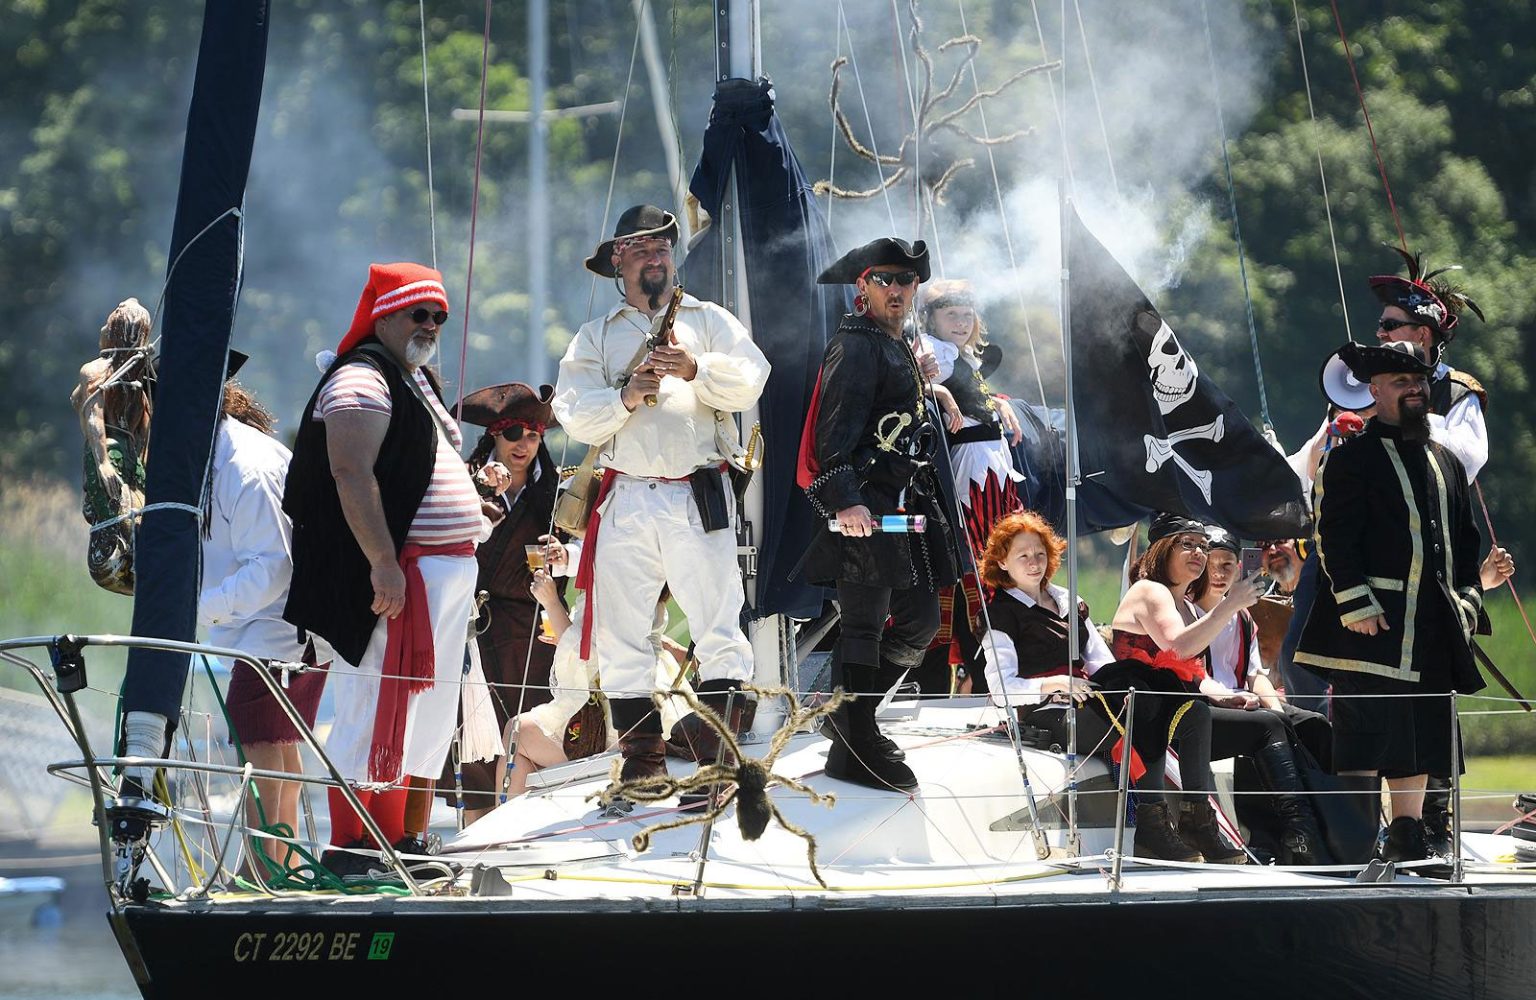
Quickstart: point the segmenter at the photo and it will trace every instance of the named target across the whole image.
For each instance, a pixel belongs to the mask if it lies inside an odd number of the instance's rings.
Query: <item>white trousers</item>
[[[403,747],[403,774],[435,779],[441,774],[455,730],[460,702],[464,657],[478,568],[475,557],[427,556],[417,561],[425,585],[436,656],[433,687],[409,696]],[[347,781],[366,783],[387,633],[388,620],[380,616],[361,663],[354,667],[339,659],[334,661],[328,683],[334,699],[335,717],[325,750]]]
[[[610,698],[648,697],[656,685],[656,650],[650,635],[658,597],[666,584],[686,617],[702,680],[750,680],[754,672],[751,647],[739,624],[745,596],[736,550],[735,532],[730,528],[704,533],[689,483],[649,480],[619,475],[603,505],[601,527],[594,556],[593,651],[600,663],[603,689]],[[579,656],[580,632],[574,626],[561,637],[561,650],[570,642]],[[727,488],[728,503],[735,504]]]

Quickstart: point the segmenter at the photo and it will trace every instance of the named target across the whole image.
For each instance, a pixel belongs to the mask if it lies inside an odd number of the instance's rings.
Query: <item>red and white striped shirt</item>
[[[463,436],[431,388],[423,371],[419,367],[412,374],[435,413],[439,427],[434,469],[431,480],[407,533],[406,541],[426,545],[443,545],[479,540],[483,523],[479,497],[459,452]],[[363,410],[390,415],[392,407],[387,385],[382,375],[368,363],[358,361],[345,365],[335,372],[319,393],[313,418],[323,420],[331,414],[347,410]]]

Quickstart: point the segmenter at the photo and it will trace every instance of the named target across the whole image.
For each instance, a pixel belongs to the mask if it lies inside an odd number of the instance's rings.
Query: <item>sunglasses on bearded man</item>
[[[867,274],[868,280],[881,287],[888,287],[895,285],[906,287],[915,284],[918,280],[918,273],[913,269],[893,272],[872,271]]]
[[[430,318],[435,325],[442,326],[448,321],[449,313],[445,310],[439,310],[433,311],[423,307],[416,309],[410,313],[410,319],[417,325],[423,324]]]

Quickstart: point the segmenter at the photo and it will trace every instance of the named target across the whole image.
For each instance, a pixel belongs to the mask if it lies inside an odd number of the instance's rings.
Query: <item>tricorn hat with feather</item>
[[[1386,244],[1405,260],[1408,271],[1407,276],[1391,275],[1376,275],[1368,279],[1372,290],[1384,305],[1395,306],[1431,327],[1437,345],[1441,347],[1453,340],[1461,313],[1468,309],[1483,321],[1483,313],[1462,288],[1445,277],[1449,272],[1462,270],[1459,264],[1427,270],[1422,253],[1413,254],[1394,245]]]

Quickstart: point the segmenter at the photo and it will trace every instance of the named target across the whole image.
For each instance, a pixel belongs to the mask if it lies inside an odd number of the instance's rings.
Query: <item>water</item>
[[[120,1000],[140,995],[105,918],[105,900],[98,885],[95,889],[102,903],[95,911],[68,913],[62,926],[50,929],[18,928],[0,931],[0,998],[72,998],[76,1000]]]
[[[12,841],[0,846],[0,874],[15,876],[52,875],[64,880],[65,889],[49,914],[51,926],[30,926],[25,914],[13,911],[0,920],[0,998],[71,998],[75,1000],[120,1000],[141,995],[113,936],[106,917],[107,903],[99,862],[91,844],[51,845],[47,847]]]

